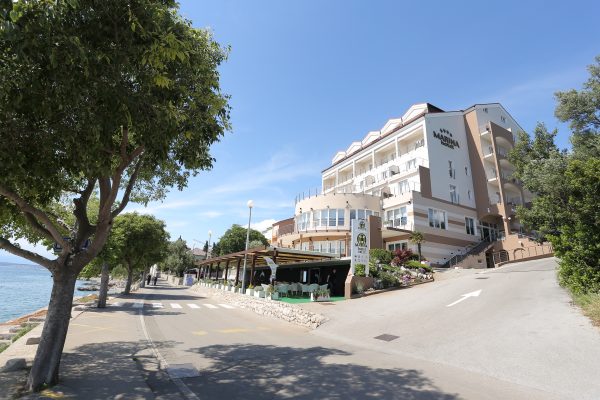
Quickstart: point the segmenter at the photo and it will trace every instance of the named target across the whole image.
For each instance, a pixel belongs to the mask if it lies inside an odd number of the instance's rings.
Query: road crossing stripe
[[[176,309],[180,309],[183,307],[179,304],[175,303],[172,303],[170,304],[172,308]]]
[[[194,304],[187,304],[187,306],[191,308],[196,309],[200,308],[198,305]]]
[[[218,307],[212,304],[208,304],[207,303],[203,304],[203,305],[210,309],[217,309]]]
[[[163,308],[163,307],[162,303],[152,303],[152,307],[155,308]]]
[[[123,304],[120,302],[115,302],[117,303],[112,303],[111,306],[116,307],[121,307]]]
[[[233,309],[236,308],[232,306],[227,304],[217,304],[220,306],[227,309]]]
[[[144,304],[143,302],[137,302],[133,303],[133,308],[143,308]]]

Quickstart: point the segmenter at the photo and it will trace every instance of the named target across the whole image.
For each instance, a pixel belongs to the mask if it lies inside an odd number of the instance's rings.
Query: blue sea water
[[[34,311],[47,306],[49,301],[52,287],[52,280],[50,272],[41,266],[35,265],[27,265],[0,263],[0,322],[4,322]],[[75,296],[83,296],[94,292],[81,292],[76,289]],[[83,283],[78,281],[76,287]]]

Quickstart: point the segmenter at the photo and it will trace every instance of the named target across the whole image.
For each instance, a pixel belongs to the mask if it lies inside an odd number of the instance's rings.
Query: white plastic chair
[[[288,285],[286,284],[279,284],[281,285],[277,285],[277,290],[281,296],[286,295],[287,297],[288,293]]]
[[[310,289],[309,285],[305,284],[301,284],[301,291],[303,296],[306,292],[308,294],[310,293]]]
[[[318,290],[319,289],[319,285],[317,284],[313,284],[309,285],[309,292],[312,293]]]

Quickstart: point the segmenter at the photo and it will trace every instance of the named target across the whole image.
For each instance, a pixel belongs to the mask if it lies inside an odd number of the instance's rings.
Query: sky
[[[210,150],[216,160],[212,170],[203,172],[191,179],[187,188],[181,192],[173,189],[164,201],[142,206],[131,203],[126,210],[150,213],[165,221],[172,240],[182,236],[191,248],[202,246],[212,230],[211,244],[233,224],[247,225],[249,215],[246,201],[253,199],[252,226],[262,231],[276,221],[293,216],[295,195],[320,187],[322,170],[329,166],[334,155],[373,130],[379,130],[388,119],[401,116],[413,103],[429,102],[445,110],[460,110],[477,103],[500,102],[526,131],[531,132],[539,120],[551,128],[559,128],[558,146],[568,147],[568,127],[554,118],[555,101],[553,93],[559,90],[580,89],[588,76],[586,68],[600,52],[600,1],[511,1],[493,2],[471,1],[433,1],[423,2],[332,0],[272,1],[219,0],[211,1],[188,0],[180,2],[181,12],[195,27],[209,29],[220,44],[230,47],[229,59],[220,68],[222,91],[230,96],[232,130]],[[0,261],[18,259],[0,252]]]

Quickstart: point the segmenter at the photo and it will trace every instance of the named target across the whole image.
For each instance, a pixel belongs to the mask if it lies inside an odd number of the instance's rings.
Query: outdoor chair
[[[306,292],[308,294],[310,293],[310,289],[309,285],[305,284],[301,284],[301,291],[303,296]]]
[[[328,284],[322,284],[324,285],[320,285],[319,288],[321,290],[328,290]]]
[[[309,293],[313,293],[315,292],[319,289],[319,285],[317,284],[313,284],[309,285]]]
[[[281,296],[286,295],[287,297],[288,293],[288,285],[284,284],[281,284],[277,286],[277,290],[278,292]]]
[[[297,295],[301,290],[301,285],[298,283],[292,283],[290,286],[290,291],[294,293],[294,295]]]

